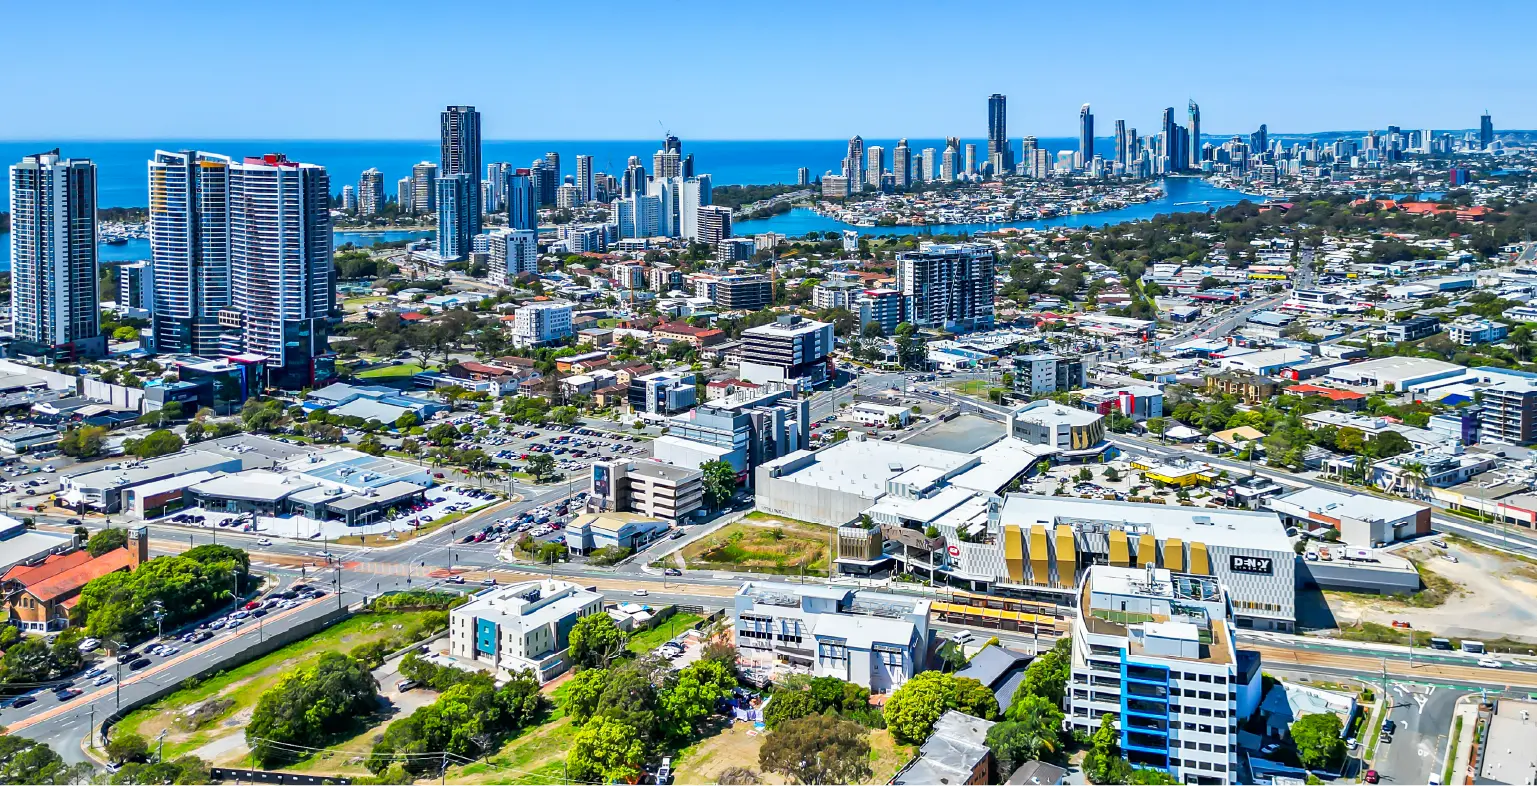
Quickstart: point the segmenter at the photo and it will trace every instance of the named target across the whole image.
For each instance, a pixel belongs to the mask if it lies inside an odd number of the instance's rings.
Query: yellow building
[[[1142,471],[1144,478],[1150,482],[1159,482],[1169,486],[1184,488],[1200,485],[1209,485],[1216,480],[1217,474],[1209,465],[1195,464],[1179,466],[1158,463],[1143,459],[1135,459],[1129,465],[1134,469]]]

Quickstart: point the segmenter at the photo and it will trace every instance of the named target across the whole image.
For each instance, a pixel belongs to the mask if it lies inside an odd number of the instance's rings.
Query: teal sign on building
[[[494,656],[496,652],[498,626],[494,620],[475,618],[476,627],[475,644],[477,652],[483,653]]]

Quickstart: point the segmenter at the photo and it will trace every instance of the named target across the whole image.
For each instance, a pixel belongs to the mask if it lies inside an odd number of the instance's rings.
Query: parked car
[[[404,679],[396,683],[397,690],[401,692],[405,692],[417,687],[419,683],[417,681],[410,679]]]
[[[135,671],[140,670],[150,665],[151,662],[149,658],[143,658],[141,657],[130,662],[128,666],[131,671]]]

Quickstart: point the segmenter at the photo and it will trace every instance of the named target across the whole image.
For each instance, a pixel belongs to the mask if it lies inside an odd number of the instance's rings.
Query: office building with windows
[[[741,337],[743,344],[739,374],[740,378],[750,382],[794,383],[804,388],[826,382],[831,376],[828,358],[834,347],[833,325],[827,323],[804,319],[795,315],[780,315],[775,322],[745,330]]]
[[[245,352],[264,356],[270,385],[286,389],[320,386],[332,375],[328,343],[329,313],[335,301],[328,177],[325,167],[286,160],[280,153],[256,156],[230,166],[230,255],[232,279],[232,308],[220,313],[220,324],[242,332]]]
[[[1021,396],[1033,396],[1045,393],[1070,391],[1086,387],[1086,376],[1082,359],[1078,357],[1067,357],[1051,354],[1029,354],[1012,357],[1014,391]]]
[[[450,612],[449,635],[449,653],[456,658],[490,667],[497,679],[510,679],[519,672],[531,671],[541,683],[549,682],[570,669],[572,664],[567,655],[570,631],[580,618],[603,612],[603,596],[571,583],[547,579],[541,579],[497,587],[479,593]]]
[[[661,415],[670,415],[690,409],[697,403],[696,377],[692,372],[680,371],[662,371],[632,378],[627,389],[627,402],[633,412]]]
[[[152,263],[149,273],[152,278],[149,335],[155,352],[217,357],[241,352],[243,344],[241,335],[220,325],[219,313],[232,305],[230,210],[230,158],[198,151],[156,151],[149,163],[149,205],[148,218]]]
[[[17,352],[53,358],[100,357],[106,353],[106,341],[100,330],[97,241],[97,167],[90,159],[62,159],[58,150],[28,156],[10,168],[9,189],[11,216],[11,317]]]
[[[712,298],[716,305],[728,310],[746,310],[750,311],[762,309],[773,302],[773,283],[767,276],[752,274],[750,275],[733,275],[721,277],[712,288]]]
[[[894,187],[900,190],[908,188],[911,184],[912,170],[912,155],[906,139],[899,139],[897,144],[893,151],[892,164],[892,170],[894,178]]]
[[[900,253],[897,260],[897,287],[907,299],[909,319],[916,327],[966,331],[992,327],[994,319],[994,247],[983,243],[940,244],[924,243],[918,251]]]
[[[1216,578],[1149,566],[1144,567],[1096,566],[1087,571],[1078,590],[1078,613],[1073,623],[1068,722],[1073,729],[1091,733],[1107,714],[1115,718],[1123,753],[1133,766],[1164,770],[1181,783],[1225,784],[1238,782],[1238,729],[1245,717],[1258,706],[1261,687],[1258,653],[1239,651],[1228,592]]]
[[[930,600],[847,588],[755,581],[742,584],[735,597],[735,638],[740,666],[750,680],[767,677],[771,672],[787,670],[819,677],[830,676],[865,687],[873,693],[889,693],[926,668],[932,635],[929,624]]]
[[[592,469],[589,509],[595,508],[601,512],[622,512],[674,522],[681,521],[703,506],[703,474],[701,470],[646,460],[616,458],[594,462]]]
[[[710,245],[716,245],[732,235],[732,212],[730,208],[712,205],[697,207],[697,217],[698,233],[696,238],[698,242]]]

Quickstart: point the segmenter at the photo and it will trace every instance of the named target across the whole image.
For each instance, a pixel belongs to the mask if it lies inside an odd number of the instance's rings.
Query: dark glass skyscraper
[[[481,233],[483,219],[481,181],[482,176],[480,115],[473,106],[449,106],[441,113],[441,162],[438,178],[461,174],[469,175],[467,191],[469,218],[468,235],[472,237]]]
[[[1481,115],[1480,122],[1479,139],[1480,147],[1485,149],[1489,147],[1494,140],[1494,131],[1491,114],[1487,110]]]
[[[1202,158],[1202,149],[1200,139],[1200,110],[1198,104],[1191,99],[1188,104],[1188,154],[1185,163],[1189,169],[1196,170],[1200,169]]]
[[[1090,165],[1094,156],[1094,120],[1089,103],[1084,103],[1080,111],[1079,149],[1080,166],[1086,168]]]
[[[988,100],[988,155],[990,161],[994,153],[1003,153],[1003,165],[1005,170],[1012,172],[1014,165],[1014,157],[1008,141],[1007,128],[1007,103],[1006,96],[999,94],[992,94]]]

